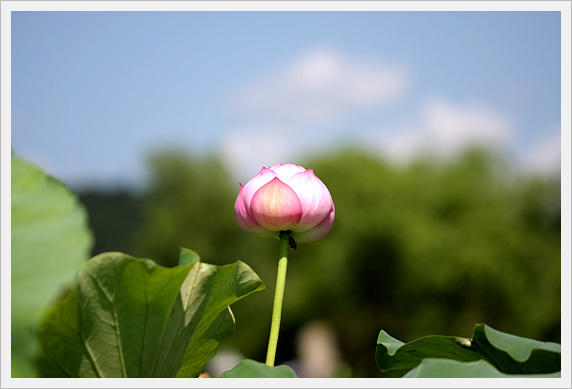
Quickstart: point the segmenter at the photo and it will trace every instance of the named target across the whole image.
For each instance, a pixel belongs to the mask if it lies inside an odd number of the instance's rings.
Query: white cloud
[[[376,59],[345,56],[337,51],[326,49],[315,49],[295,59],[284,66],[253,81],[251,85],[238,92],[232,103],[234,113],[248,121],[270,123],[287,123],[293,125],[322,125],[342,120],[370,109],[376,109],[398,100],[404,96],[409,86],[410,77],[408,71],[400,65],[389,65]]]
[[[424,101],[417,109],[413,108],[409,119],[364,135],[362,131],[333,134],[323,131],[304,131],[287,126],[273,126],[243,127],[227,134],[219,150],[223,158],[234,173],[242,179],[253,175],[263,166],[267,166],[280,162],[294,162],[311,152],[322,152],[339,145],[345,140],[350,139],[354,145],[378,152],[394,162],[407,163],[423,152],[444,158],[454,157],[470,146],[482,146],[490,149],[507,150],[514,139],[515,127],[510,117],[491,106],[481,102],[455,102],[440,98],[432,98]],[[555,154],[540,149],[534,152],[537,163],[546,163],[541,160]],[[554,148],[554,142],[546,142],[545,148]]]
[[[492,107],[483,103],[477,102],[462,103],[449,101],[441,98],[433,98],[425,101],[410,121],[399,124],[391,128],[380,131],[370,137],[371,144],[385,155],[397,161],[407,161],[413,158],[420,152],[430,153],[444,157],[451,157],[470,146],[478,145],[490,148],[501,148],[507,146],[514,136],[514,126],[511,119],[506,115]]]
[[[561,129],[560,124],[544,131],[542,136],[531,143],[530,147],[525,151],[521,157],[522,163],[529,172],[537,174],[550,174],[559,173],[561,168]]]
[[[269,166],[279,162],[297,162],[310,153],[323,152],[350,139],[354,145],[379,152],[393,161],[407,162],[423,152],[446,158],[454,157],[469,146],[479,146],[507,150],[515,138],[515,126],[511,117],[491,105],[478,101],[461,102],[439,97],[426,98],[417,106],[406,107],[410,112],[403,121],[391,125],[385,124],[368,133],[366,128],[342,131],[356,122],[363,122],[361,115],[385,119],[383,109],[403,98],[407,92],[411,77],[404,67],[388,65],[372,58],[349,57],[332,50],[315,50],[299,57],[277,70],[255,80],[235,96],[232,107],[242,124],[227,132],[219,145],[219,153],[235,175],[245,181],[257,173],[262,166]],[[546,156],[545,152],[538,150],[538,155]],[[370,129],[376,126],[369,121]]]
[[[291,147],[280,139],[280,133],[277,131],[272,131],[262,128],[240,128],[228,133],[220,144],[218,151],[223,161],[235,176],[244,184],[251,178],[264,166],[268,167],[280,162],[290,161],[291,155]]]
[[[239,125],[228,130],[219,144],[219,153],[234,174],[241,179],[251,178],[262,166],[267,166],[280,162],[295,162],[307,153],[325,149],[338,137],[334,134],[361,114],[378,110],[398,101],[406,94],[410,81],[409,73],[400,65],[389,65],[376,59],[346,56],[334,50],[317,49],[299,56],[283,66],[252,81],[250,85],[238,91],[231,103],[231,110]]]
[[[278,163],[290,162],[300,164],[305,157],[313,153],[325,151],[331,146],[335,145],[336,137],[329,137],[323,134],[310,131],[304,132],[295,131],[286,127],[271,127],[262,126],[258,127],[246,127],[236,128],[226,134],[223,140],[219,143],[218,154],[235,178],[244,183],[251,178],[264,166],[268,167]]]
[[[508,117],[492,107],[482,103],[456,104],[442,100],[428,101],[423,110],[421,119],[425,121],[428,135],[436,146],[442,149],[455,151],[468,145],[476,143],[494,147],[500,145],[506,145],[513,137],[513,125]]]

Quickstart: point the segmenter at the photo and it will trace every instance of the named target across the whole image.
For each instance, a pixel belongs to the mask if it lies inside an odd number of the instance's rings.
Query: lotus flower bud
[[[269,168],[263,167],[258,174],[245,185],[240,184],[240,190],[235,203],[235,215],[238,225],[247,232],[262,236],[273,237],[278,237],[280,231],[290,231],[293,239],[297,242],[307,242],[320,240],[328,234],[333,224],[335,216],[335,208],[329,190],[315,174],[312,169],[307,170],[303,167],[289,163],[278,164]]]

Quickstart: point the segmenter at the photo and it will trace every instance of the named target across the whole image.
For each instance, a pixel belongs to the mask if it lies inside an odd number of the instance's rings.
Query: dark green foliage
[[[79,200],[84,203],[88,211],[88,218],[90,227],[92,231],[96,231],[97,236],[92,252],[92,256],[105,252],[114,251],[118,251],[132,253],[135,247],[134,240],[137,236],[136,231],[141,226],[143,219],[143,203],[141,195],[123,189],[84,192],[79,194]]]
[[[355,362],[357,376],[373,375],[368,366],[366,336],[376,336],[375,324],[402,338],[413,339],[429,333],[464,333],[476,322],[486,322],[505,331],[545,340],[559,341],[560,321],[560,228],[523,223],[521,218],[532,209],[541,214],[548,215],[538,204],[552,204],[549,215],[554,217],[559,198],[558,191],[546,188],[559,188],[558,178],[543,180],[543,191],[534,190],[538,182],[519,177],[492,156],[480,151],[470,151],[455,161],[444,163],[428,160],[399,168],[392,167],[374,157],[355,152],[346,152],[310,163],[319,177],[328,184],[336,205],[337,217],[331,233],[324,241],[300,251],[301,262],[321,263],[322,272],[337,272],[327,286],[308,299],[286,300],[297,305],[291,311],[310,304],[304,311],[321,311],[337,328],[347,357]],[[320,272],[301,272],[301,285]]]
[[[425,158],[404,166],[396,166],[358,150],[347,150],[313,158],[307,161],[291,161],[312,169],[329,188],[336,206],[336,220],[330,233],[323,241],[301,244],[290,255],[277,360],[278,364],[296,357],[294,336],[304,323],[318,319],[328,322],[336,331],[342,355],[355,377],[391,376],[391,372],[381,374],[372,357],[375,351],[374,341],[381,327],[400,339],[412,340],[433,333],[468,333],[476,322],[485,322],[503,331],[541,340],[560,341],[560,181],[558,177],[524,177],[509,168],[502,158],[474,149],[447,163]],[[237,322],[236,334],[224,343],[236,347],[248,358],[264,361],[278,257],[278,241],[251,235],[241,230],[234,219],[233,207],[239,187],[216,159],[163,153],[151,160],[153,183],[144,203],[142,223],[135,233],[133,252],[136,256],[158,258],[165,265],[175,265],[177,246],[193,247],[208,262],[221,264],[236,260],[247,262],[265,282],[268,289],[232,306]]]
[[[179,247],[191,247],[212,263],[225,264],[233,258],[235,241],[239,239],[235,231],[234,206],[234,188],[238,191],[239,183],[233,183],[219,162],[213,158],[202,159],[193,159],[188,156],[164,153],[153,156],[151,160],[151,188],[144,198],[144,221],[136,238],[135,252],[141,255],[156,258],[157,262],[166,266],[175,266]],[[179,242],[175,247],[173,242]]]

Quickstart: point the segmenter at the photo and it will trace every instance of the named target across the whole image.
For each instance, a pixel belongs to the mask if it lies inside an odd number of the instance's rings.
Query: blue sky
[[[524,168],[540,173],[560,172],[561,91],[560,12],[374,12],[13,12],[11,21],[12,121],[11,143],[15,152],[72,186],[141,184],[145,179],[145,158],[159,147],[176,146],[192,155],[212,152],[220,156],[238,180],[245,182],[263,166],[298,160],[350,143],[400,163],[426,150],[442,156],[454,155],[468,145],[481,142],[506,154]]]

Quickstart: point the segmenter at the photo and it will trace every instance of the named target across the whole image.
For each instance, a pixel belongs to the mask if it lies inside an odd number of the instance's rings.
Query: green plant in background
[[[131,244],[149,237],[149,252],[159,252],[162,265],[118,252],[105,252],[87,261],[92,240],[84,209],[70,191],[35,167],[12,155],[12,377],[197,377],[217,351],[220,342],[241,347],[247,358],[221,377],[297,377],[292,369],[273,364],[291,358],[292,334],[300,324],[315,318],[333,324],[346,359],[351,362],[352,376],[381,376],[411,369],[404,377],[489,377],[524,376],[559,377],[560,344],[531,340],[556,338],[560,328],[560,230],[559,185],[556,181],[509,177],[490,155],[473,151],[446,165],[424,160],[398,169],[362,153],[344,152],[318,158],[313,165],[336,199],[337,223],[330,232],[334,204],[320,215],[317,197],[304,197],[302,187],[283,178],[258,181],[247,199],[252,211],[237,209],[244,187],[235,204],[235,216],[245,230],[283,238],[279,258],[291,258],[288,299],[274,305],[274,316],[282,310],[281,347],[275,352],[279,324],[274,324],[265,364],[249,359],[265,348],[268,319],[259,313],[272,305],[271,294],[253,294],[245,305],[238,300],[265,287],[261,280],[276,275],[275,261],[267,261],[273,242],[244,234],[232,223],[232,191],[225,186],[228,176],[214,164],[206,162],[195,165],[182,157],[160,159],[162,172],[184,172],[161,176],[145,201],[146,210],[140,214],[143,225]],[[522,338],[477,324],[471,339],[429,335],[405,344],[392,337],[418,337],[434,331],[456,333],[474,322],[486,322],[499,329],[513,328],[516,333],[537,335]],[[173,247],[194,247],[195,243],[217,260],[230,256],[247,259],[261,277],[243,262],[207,265],[193,250],[180,249],[178,262],[171,260]],[[288,246],[306,240],[320,239],[329,233],[328,240],[288,253]],[[292,190],[300,204],[315,204],[313,217],[293,205],[296,201],[286,187]],[[249,323],[235,328],[234,311],[238,322]],[[285,266],[277,277],[284,282]],[[148,252],[135,244],[134,251]],[[376,373],[361,366],[374,366]],[[379,331],[377,346],[373,341]]]
[[[290,279],[297,282],[289,287],[298,293],[286,302],[285,315],[301,321],[311,315],[326,319],[336,329],[345,358],[351,363],[356,377],[396,376],[394,372],[382,373],[369,363],[375,348],[370,343],[377,335],[381,326],[395,338],[412,340],[433,333],[458,334],[470,333],[475,323],[485,323],[503,331],[541,340],[560,341],[560,243],[560,183],[558,178],[520,176],[496,156],[479,150],[472,150],[446,163],[426,158],[401,166],[393,166],[376,157],[357,151],[344,151],[316,158],[312,165],[329,187],[336,202],[337,221],[329,236],[319,247],[311,246],[298,254],[298,261],[304,264],[303,269],[291,266]]]
[[[138,209],[127,207],[127,203],[121,195],[119,199],[124,210],[114,208],[108,210],[122,212],[118,218],[133,221],[132,233],[123,245],[114,247],[106,244],[106,249],[119,250],[127,250],[137,256],[153,258],[158,264],[165,266],[177,266],[178,247],[190,247],[215,264],[224,264],[224,258],[247,258],[237,248],[243,244],[232,211],[236,188],[220,162],[213,158],[194,158],[185,153],[157,153],[150,158],[150,188],[145,192],[132,197]],[[135,220],[143,220],[139,225],[135,225]],[[117,201],[106,203],[112,207]],[[93,217],[99,217],[95,211]],[[102,230],[106,229],[103,223]]]
[[[485,322],[497,329],[536,339],[560,342],[560,181],[558,177],[522,175],[512,169],[503,157],[479,150],[470,150],[445,163],[427,157],[399,167],[358,149],[334,150],[305,161],[327,185],[336,203],[337,220],[327,238],[316,244],[304,244],[303,250],[289,252],[288,275],[288,298],[284,299],[277,362],[281,363],[297,358],[296,337],[306,322],[319,320],[330,326],[337,338],[337,345],[350,377],[380,377],[397,376],[395,372],[382,373],[371,360],[380,326],[396,338],[410,340],[434,333],[457,334],[470,333],[475,323]],[[238,324],[233,335],[221,347],[237,350],[250,359],[265,360],[268,342],[258,334],[269,332],[268,320],[249,320],[272,306],[276,274],[275,261],[268,260],[268,253],[276,250],[275,241],[244,233],[236,224],[232,210],[237,190],[233,178],[216,158],[162,151],[150,159],[151,187],[133,195],[130,207],[124,192],[90,192],[99,195],[97,203],[83,192],[99,247],[127,252],[139,257],[153,258],[162,265],[176,266],[177,247],[192,247],[211,263],[224,264],[224,257],[246,261],[266,283],[268,289],[232,306]],[[104,214],[131,221],[133,230],[132,240],[107,240],[108,229],[102,218]]]

